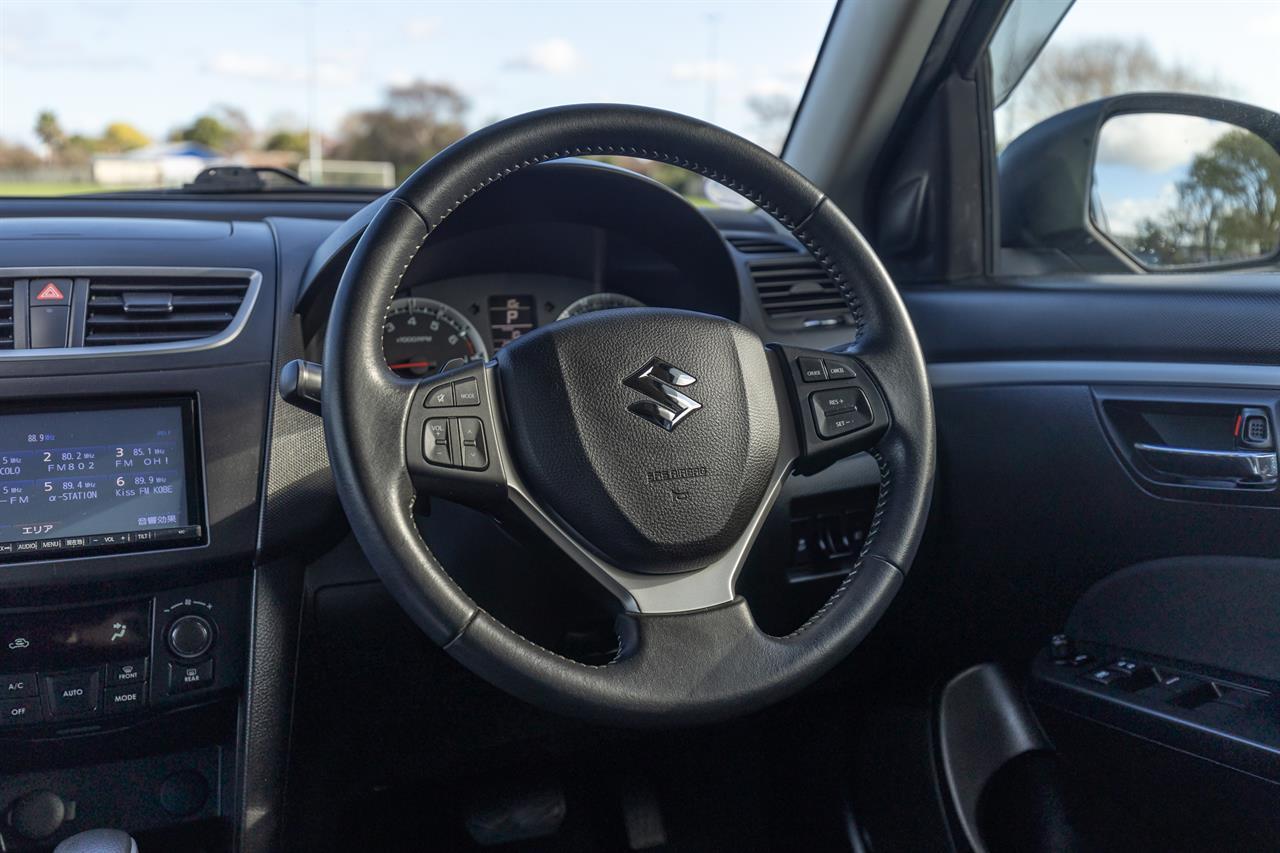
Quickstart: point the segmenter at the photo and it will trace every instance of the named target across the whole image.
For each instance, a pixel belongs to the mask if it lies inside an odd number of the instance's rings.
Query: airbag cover
[[[663,309],[614,309],[571,318],[520,337],[497,353],[512,454],[531,494],[611,564],[626,570],[650,573],[684,572],[710,564],[740,537],[763,498],[779,454],[781,423],[766,350],[757,335],[737,323],[710,315]]]

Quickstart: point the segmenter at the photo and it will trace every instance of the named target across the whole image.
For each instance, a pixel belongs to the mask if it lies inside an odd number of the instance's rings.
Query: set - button
[[[482,419],[471,417],[429,418],[424,425],[423,446],[424,458],[433,465],[471,470],[483,470],[489,466]]]

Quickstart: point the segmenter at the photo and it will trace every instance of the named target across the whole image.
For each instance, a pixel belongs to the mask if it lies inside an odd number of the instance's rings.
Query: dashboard
[[[432,375],[452,361],[486,361],[503,346],[541,326],[589,312],[619,308],[645,307],[639,299],[625,294],[599,290],[589,281],[534,274],[476,276],[444,280],[410,288],[409,295],[396,298],[390,305],[384,327],[384,348],[389,368],[400,375],[415,378]]]
[[[264,825],[243,815],[273,811],[289,729],[300,635],[368,623],[346,611],[348,594],[378,586],[362,556],[342,551],[350,542],[329,468],[320,413],[281,398],[282,369],[298,360],[323,365],[328,312],[347,261],[384,199],[337,196],[284,202],[269,198],[6,200],[0,214],[0,808],[35,790],[75,791],[79,825],[111,824],[161,832]],[[486,360],[518,337],[585,312],[654,306],[712,313],[748,324],[768,339],[821,348],[847,340],[850,317],[798,243],[755,212],[701,211],[654,182],[598,162],[547,163],[497,183],[439,224],[404,275],[382,331],[389,368],[408,377],[429,376],[453,359]],[[550,646],[564,635],[533,549],[517,545],[498,529],[438,502],[422,509],[422,523],[470,593]],[[46,849],[72,828],[60,825],[38,840],[16,837],[3,825],[8,850]],[[177,778],[188,797],[177,812],[159,804],[154,791]],[[767,547],[792,553],[791,519],[782,518]],[[526,566],[500,578],[484,571],[493,565]],[[354,635],[336,645],[350,651],[366,642]],[[805,477],[797,495],[827,485]],[[873,463],[857,476],[877,482]],[[778,577],[780,596],[794,583]]]

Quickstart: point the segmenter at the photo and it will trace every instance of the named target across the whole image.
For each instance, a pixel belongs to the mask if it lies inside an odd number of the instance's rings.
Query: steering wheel
[[[631,106],[581,105],[541,110],[494,124],[454,144],[423,165],[391,195],[359,240],[340,282],[326,337],[322,401],[327,447],[341,500],[357,540],[392,594],[426,633],[464,666],[508,692],[547,708],[614,725],[689,725],[743,714],[794,693],[848,655],[881,616],[901,584],[918,546],[930,501],[935,462],[933,410],[923,357],[904,306],[874,252],[840,210],[800,174],[764,150],[722,129],[682,115]],[[672,163],[720,182],[754,202],[794,234],[835,279],[854,318],[853,343],[836,353],[765,344],[753,331],[727,319],[684,311],[640,308],[586,314],[541,328],[500,349],[495,360],[458,367],[418,382],[395,376],[384,361],[381,330],[400,281],[433,229],[477,193],[519,170],[553,159],[602,153]],[[567,659],[523,637],[480,608],[450,578],[414,525],[413,510],[417,494],[442,496],[494,511],[519,511],[620,601],[618,654],[607,666]],[[855,569],[809,621],[787,637],[768,636],[757,627],[734,582],[786,478],[864,450],[876,455],[881,479],[874,519]]]

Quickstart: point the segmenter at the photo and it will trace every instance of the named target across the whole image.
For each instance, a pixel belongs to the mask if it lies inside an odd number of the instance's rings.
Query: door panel
[[[1015,671],[1060,760],[1070,821],[1104,849],[1106,836],[1179,849],[1207,838],[1169,810],[1174,799],[1153,797],[1160,773],[1179,767],[1181,798],[1212,797],[1219,811],[1202,826],[1217,833],[1234,821],[1249,830],[1219,842],[1227,849],[1246,849],[1266,824],[1260,817],[1280,801],[1280,713],[1280,685],[1259,676],[1257,663],[1237,652],[1280,632],[1280,602],[1224,613],[1273,589],[1280,553],[1280,497],[1273,478],[1243,483],[1228,479],[1220,467],[1181,467],[1141,449],[1148,446],[1229,454],[1245,451],[1235,418],[1260,411],[1273,432],[1280,399],[1280,276],[1261,274],[1246,277],[1200,276],[1169,282],[1058,281],[1049,286],[928,287],[903,292],[931,365],[939,438],[939,472],[930,532],[886,630],[885,644],[915,652],[907,666],[939,683],[976,664],[997,661]],[[1051,634],[1078,632],[1073,653],[1089,657],[1078,668],[1056,663],[1047,648]],[[1140,566],[1190,566],[1177,580]],[[1118,664],[1135,666],[1127,670],[1094,682],[1090,674]],[[1215,786],[1240,792],[1228,802],[1213,794]],[[1125,773],[1098,773],[1122,757]],[[1140,575],[1142,585],[1115,581]]]

